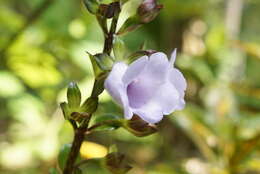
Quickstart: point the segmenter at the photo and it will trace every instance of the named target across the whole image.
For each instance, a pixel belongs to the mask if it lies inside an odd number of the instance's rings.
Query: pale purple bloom
[[[134,113],[140,117],[145,121],[149,123],[156,123],[162,120],[163,115],[168,115],[174,111],[183,109],[185,105],[184,97],[186,88],[186,81],[181,72],[173,66],[176,56],[176,49],[172,54],[170,61],[169,61],[164,53],[158,52],[151,55],[150,57],[146,56],[141,57],[129,65],[122,62],[115,63],[110,73],[105,82],[105,87],[114,100],[122,106],[124,110],[124,115],[126,119],[131,119]]]

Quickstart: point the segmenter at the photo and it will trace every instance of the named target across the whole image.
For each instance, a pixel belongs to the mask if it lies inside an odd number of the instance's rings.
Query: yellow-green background
[[[108,147],[112,144],[116,144],[121,152],[125,153],[134,169],[128,174],[260,174],[260,34],[260,0],[160,0],[164,7],[158,18],[134,32],[122,37],[126,44],[129,53],[136,51],[145,40],[146,48],[165,52],[169,55],[174,48],[178,47],[178,55],[176,66],[181,69],[188,82],[186,97],[187,104],[184,110],[166,117],[160,124],[160,129],[159,133],[143,138],[137,138],[123,130],[95,133],[88,139]],[[60,101],[65,101],[66,86],[71,81],[77,81],[85,99],[90,93],[93,77],[90,62],[85,52],[97,53],[102,50],[103,36],[94,17],[87,12],[80,0],[53,0],[48,3],[48,9],[35,11],[44,2],[49,0],[0,0],[0,7],[0,143],[0,174],[47,174],[49,168],[56,165],[56,158],[59,148],[64,144],[72,141],[72,129],[68,123],[64,122],[61,112],[58,106]],[[103,113],[111,113],[122,116],[122,110],[113,103],[108,95],[104,93],[101,98],[101,102],[96,117]],[[139,0],[131,0],[121,14],[120,25],[127,16],[132,15]],[[106,174],[96,163],[90,163],[84,173],[89,174]],[[35,17],[30,17],[33,12]],[[10,41],[15,36],[14,41]]]

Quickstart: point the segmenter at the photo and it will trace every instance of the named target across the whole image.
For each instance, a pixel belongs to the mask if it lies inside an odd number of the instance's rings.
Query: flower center
[[[143,80],[141,81],[136,79],[127,86],[127,94],[129,102],[130,107],[134,108],[138,108],[144,105],[152,96],[152,92],[149,88],[149,83],[146,83],[145,80]]]

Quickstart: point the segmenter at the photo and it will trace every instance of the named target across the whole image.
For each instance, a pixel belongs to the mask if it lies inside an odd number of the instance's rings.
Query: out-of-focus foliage
[[[106,147],[116,144],[120,152],[125,153],[133,168],[129,173],[134,174],[233,174],[260,173],[260,72],[260,38],[259,34],[260,0],[160,0],[164,7],[159,16],[152,23],[145,25],[138,30],[121,38],[125,41],[129,53],[139,48],[145,42],[146,48],[163,51],[169,54],[176,46],[179,50],[176,66],[183,70],[188,82],[186,99],[187,105],[183,111],[174,113],[161,122],[159,133],[143,138],[138,138],[123,129],[104,132],[100,131],[90,135],[90,141]],[[84,100],[89,96],[94,79],[90,61],[85,51],[94,55],[102,50],[103,36],[94,17],[87,12],[82,2],[78,1],[48,0],[1,0],[0,5],[0,135],[0,174],[46,174],[50,167],[57,165],[57,156],[60,148],[63,144],[70,143],[72,139],[72,128],[63,119],[58,103],[65,100],[66,94],[66,87],[69,81],[77,81]],[[122,115],[121,109],[112,102],[105,92],[100,99],[102,103],[95,115],[97,117],[104,113]],[[120,19],[120,25],[129,16],[133,14],[140,0],[129,0],[126,4]],[[88,174],[106,174],[99,161],[90,161],[85,167]],[[117,56],[128,54],[117,52]],[[98,148],[92,143],[93,149]],[[227,8],[230,2],[232,8]],[[241,10],[237,4],[242,5]]]

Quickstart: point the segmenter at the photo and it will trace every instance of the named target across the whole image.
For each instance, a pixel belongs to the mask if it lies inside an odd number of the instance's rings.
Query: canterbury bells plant
[[[159,52],[155,53],[150,56],[143,56],[133,62],[129,66],[123,62],[119,62],[115,63],[109,75],[105,81],[105,87],[114,100],[124,108],[124,117],[127,119],[131,119],[134,113],[140,117],[145,121],[149,123],[156,123],[162,120],[163,116],[170,114],[176,110],[180,110],[184,108],[185,103],[184,98],[184,92],[186,89],[186,81],[181,72],[173,66],[176,58],[176,49],[172,54],[170,60],[168,60],[166,54]]]
[[[94,82],[91,95],[83,100],[80,89],[74,81],[70,83],[67,90],[67,101],[61,103],[60,106],[63,112],[64,119],[70,123],[74,131],[74,138],[72,144],[65,144],[60,150],[58,157],[58,167],[50,169],[50,174],[76,174],[89,173],[88,167],[83,166],[87,163],[90,165],[91,158],[95,158],[104,169],[113,174],[125,174],[132,168],[128,163],[125,156],[117,149],[115,144],[110,144],[105,147],[97,143],[88,141],[89,135],[98,131],[114,131],[121,127],[135,136],[142,137],[148,136],[158,131],[158,125],[156,124],[162,120],[164,115],[168,115],[177,110],[183,109],[185,105],[184,96],[187,85],[185,79],[180,71],[173,66],[176,58],[176,49],[172,54],[169,60],[164,53],[141,49],[133,53],[129,53],[121,36],[134,31],[140,27],[156,18],[163,6],[157,3],[157,0],[139,0],[140,4],[135,14],[127,19],[120,28],[117,28],[119,18],[124,5],[133,1],[129,0],[83,0],[85,6],[89,13],[95,16],[102,31],[104,36],[104,43],[103,50],[94,54],[87,52],[92,64]],[[124,114],[120,115],[116,115],[104,113],[102,111],[96,112],[100,104],[99,100],[99,96],[104,90],[105,88],[112,97],[124,109]],[[129,66],[123,61],[133,61]],[[95,139],[93,135],[91,139]]]

